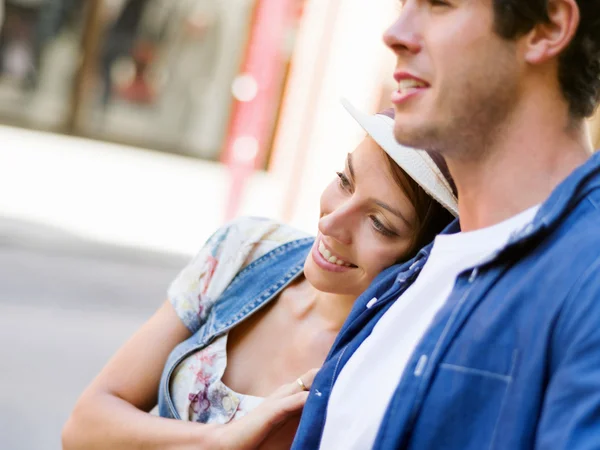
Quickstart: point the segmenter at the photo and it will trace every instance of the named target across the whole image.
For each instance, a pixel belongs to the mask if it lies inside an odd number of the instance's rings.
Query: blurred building
[[[109,141],[217,160],[226,136],[232,108],[231,86],[243,60],[248,39],[252,34],[252,20],[256,2],[249,0],[6,0],[7,16],[0,48],[0,112],[3,122],[33,128],[67,133]]]

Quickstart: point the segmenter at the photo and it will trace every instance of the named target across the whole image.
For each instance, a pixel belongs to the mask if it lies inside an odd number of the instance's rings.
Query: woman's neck
[[[298,281],[286,289],[286,294],[290,296],[292,310],[295,316],[299,319],[310,317],[316,318],[323,323],[325,328],[329,331],[339,331],[349,314],[356,300],[356,296],[336,294],[324,292],[317,290],[305,277],[301,277]]]

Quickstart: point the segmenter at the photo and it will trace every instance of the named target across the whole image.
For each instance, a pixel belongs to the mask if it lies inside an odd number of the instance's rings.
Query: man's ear
[[[548,13],[549,21],[546,23],[539,23],[526,35],[524,53],[526,61],[531,64],[540,64],[556,57],[566,49],[576,34],[580,19],[580,11],[576,0],[548,0]]]

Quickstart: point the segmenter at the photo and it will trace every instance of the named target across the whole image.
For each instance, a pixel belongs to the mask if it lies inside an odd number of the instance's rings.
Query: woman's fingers
[[[271,398],[266,400],[257,408],[241,419],[224,426],[220,430],[222,434],[220,440],[224,443],[224,447],[228,449],[242,450],[253,449],[260,445],[274,430],[292,416],[296,415],[301,412],[308,396],[308,392],[303,391],[281,398]]]
[[[289,417],[300,412],[305,404],[308,397],[308,391],[301,391],[280,399],[273,400],[266,412],[265,418],[269,425],[269,429],[278,425],[285,421]]]
[[[315,377],[319,370],[320,369],[312,369],[302,375],[297,379],[294,382],[286,384],[277,389],[269,398],[282,398],[293,395],[304,390],[310,390]]]
[[[308,392],[319,369],[313,369],[300,376],[301,383],[296,380],[280,387],[259,406],[240,420],[226,425],[220,429],[221,438],[225,444],[225,448],[239,450],[255,449],[262,442],[275,430],[292,417],[300,413],[308,397]]]
[[[319,368],[315,368],[310,370],[301,376],[300,378],[304,384],[309,390],[313,382],[316,375],[319,371],[320,370]]]

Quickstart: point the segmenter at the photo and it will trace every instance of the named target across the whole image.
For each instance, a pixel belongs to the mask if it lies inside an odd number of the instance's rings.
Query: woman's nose
[[[352,227],[356,222],[356,220],[348,209],[341,208],[332,212],[322,216],[319,221],[318,228],[321,234],[333,239],[344,245],[350,245],[352,242]]]

